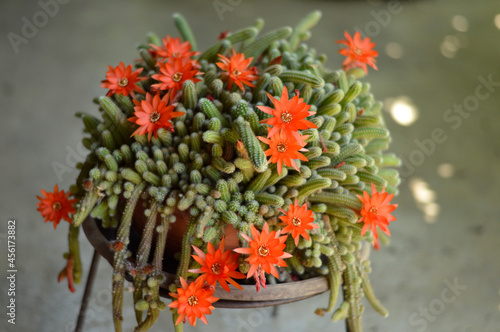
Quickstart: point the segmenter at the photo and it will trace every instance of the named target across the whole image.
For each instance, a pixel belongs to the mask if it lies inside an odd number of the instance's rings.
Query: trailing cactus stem
[[[346,264],[346,270],[344,273],[344,299],[349,305],[347,320],[347,324],[350,332],[361,332],[363,331],[361,318],[363,307],[361,304],[362,292],[361,292],[359,276],[357,274],[356,268],[350,264]]]
[[[70,225],[68,237],[69,247],[69,253],[73,259],[73,273],[74,283],[77,284],[81,283],[82,267],[80,253],[78,236],[79,234],[79,227],[73,226],[75,225]]]
[[[159,317],[160,311],[158,304],[160,300],[159,291],[159,284],[156,279],[152,278],[153,279],[148,280],[148,288],[152,299],[149,303],[148,313],[147,314],[147,318],[141,323],[139,325],[135,330],[135,332],[144,332],[148,330],[155,324]]]
[[[125,277],[125,262],[127,251],[126,246],[123,250],[116,252],[115,251],[113,265],[113,285],[112,289],[113,299],[113,319],[116,332],[122,332],[122,320],[123,292]],[[145,182],[141,182],[134,190],[126,205],[117,234],[117,241],[119,241],[125,245],[129,243],[129,236],[133,213],[138,200],[145,187]]]
[[[383,317],[387,317],[389,314],[388,310],[382,305],[375,295],[373,291],[371,283],[367,274],[365,273],[360,272],[360,273],[362,280],[362,286],[364,294],[367,299],[373,308]]]
[[[99,188],[95,187],[85,195],[82,199],[79,207],[76,213],[73,217],[72,225],[75,227],[79,227],[81,224],[90,213],[91,212],[99,197]]]
[[[181,323],[178,324],[174,326],[174,331],[177,332],[183,332],[183,324]],[[174,325],[177,320],[178,316],[177,311],[172,311],[172,318],[174,323]]]
[[[162,264],[166,241],[169,227],[169,223],[166,216],[161,218],[161,224],[157,230],[159,233],[157,240],[156,248],[154,255],[153,274],[153,278],[157,278],[157,277],[162,275]],[[146,331],[150,328],[155,324],[159,317],[160,311],[157,304],[155,308],[149,305],[147,318],[136,328],[136,331]],[[152,293],[151,296],[153,302],[158,303],[160,302],[160,297],[159,290],[160,284],[158,280],[150,289]]]
[[[153,268],[154,266],[153,275],[157,276],[162,274],[162,266],[165,247],[166,242],[170,224],[167,219],[168,218],[166,215],[161,217],[161,224],[160,226],[161,232],[157,230],[159,233],[157,240],[155,252],[154,257],[154,261]]]
[[[136,259],[136,266],[138,270],[143,269],[147,263],[149,256],[153,239],[153,235],[154,229],[156,225],[156,219],[157,213],[158,203],[154,198],[149,208],[151,213],[146,222],[143,232]],[[135,304],[142,299],[143,289],[145,281],[146,276],[141,273],[137,273],[134,277],[134,304]],[[135,311],[137,323],[141,325],[142,319],[142,310],[136,310]]]
[[[191,217],[189,221],[185,232],[183,237],[182,244],[182,248],[181,257],[178,268],[177,273],[177,278],[183,277],[181,278],[187,279],[187,276],[191,251],[191,245],[190,240],[194,234],[196,229],[197,219],[196,217]]]
[[[338,298],[339,292],[342,282],[344,271],[346,267],[342,261],[341,256],[339,250],[339,244],[331,227],[327,221],[325,229],[330,238],[334,249],[333,254],[328,257],[328,263],[329,275],[328,277],[330,292],[328,307],[323,309],[317,309],[317,313],[321,315],[325,312],[331,312],[334,308]],[[332,321],[336,321],[336,317],[335,312],[332,317]],[[341,310],[340,307],[337,311]]]

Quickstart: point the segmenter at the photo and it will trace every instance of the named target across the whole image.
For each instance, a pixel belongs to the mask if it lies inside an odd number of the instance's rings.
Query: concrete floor
[[[463,331],[500,332],[500,266],[498,257],[500,226],[498,215],[500,175],[500,134],[496,127],[500,121],[498,85],[479,88],[483,79],[499,82],[500,26],[499,3],[494,1],[406,1],[394,7],[379,1],[221,1],[232,8],[219,16],[212,1],[68,1],[40,28],[14,49],[6,36],[11,32],[22,35],[23,16],[32,21],[34,16],[41,20],[39,3],[3,0],[0,4],[1,62],[0,94],[2,109],[0,125],[1,156],[0,227],[1,331],[71,331],[78,311],[83,285],[73,294],[55,280],[64,263],[61,255],[66,249],[66,224],[61,224],[57,232],[43,222],[35,207],[40,188],[51,190],[56,182],[65,190],[77,175],[76,170],[57,178],[52,162],[74,164],[68,151],[77,149],[81,136],[82,123],[72,115],[78,111],[97,112],[91,98],[106,93],[99,86],[107,65],[132,61],[137,55],[134,47],[150,30],[162,35],[177,34],[170,15],[177,10],[189,18],[202,50],[210,45],[221,31],[251,24],[258,15],[267,20],[266,30],[297,22],[305,13],[319,7],[325,16],[314,30],[310,44],[329,55],[329,67],[336,68],[342,63],[335,40],[342,38],[343,31],[358,28],[372,36],[380,53],[378,72],[371,71],[368,79],[377,98],[398,105],[392,108],[400,116],[410,107],[418,111],[418,118],[409,126],[399,125],[388,112],[386,118],[394,139],[392,149],[405,160],[396,222],[391,225],[392,243],[372,256],[372,280],[376,292],[391,314],[383,320],[368,305],[364,315],[365,332]],[[278,317],[271,317],[271,310],[217,310],[208,318],[209,326],[200,325],[196,331],[343,331],[343,325],[314,315],[314,309],[326,305],[326,294],[305,301],[280,307]],[[86,332],[111,331],[110,266],[102,260],[91,302]],[[17,269],[16,292],[17,314],[16,326],[8,324],[4,309],[8,302],[6,275],[6,221],[11,218],[16,219]],[[172,331],[170,314],[165,313],[152,331]],[[87,272],[93,250],[82,237],[83,261]],[[125,315],[128,319],[125,331],[132,331],[133,313],[129,302]],[[451,113],[454,106],[466,109],[461,113]]]

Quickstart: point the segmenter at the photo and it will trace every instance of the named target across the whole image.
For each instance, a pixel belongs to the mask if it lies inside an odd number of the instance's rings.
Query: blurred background
[[[500,266],[499,255],[500,223],[498,219],[500,172],[500,133],[497,128],[500,118],[500,3],[496,1],[303,1],[295,0],[101,1],[57,0],[26,1],[2,0],[0,4],[0,94],[2,109],[0,125],[1,158],[0,165],[0,239],[1,331],[73,331],[84,287],[79,285],[75,294],[70,293],[65,283],[57,284],[57,274],[65,263],[62,256],[67,247],[66,232],[68,225],[63,221],[56,232],[36,211],[37,196],[41,188],[50,191],[56,182],[66,191],[77,175],[74,165],[78,157],[83,125],[73,114],[79,110],[98,114],[92,98],[107,92],[99,87],[109,64],[130,63],[138,56],[135,48],[150,30],[161,36],[178,35],[171,18],[174,11],[184,14],[190,23],[202,50],[214,43],[221,32],[251,25],[258,16],[266,20],[265,32],[286,25],[294,25],[307,13],[318,8],[323,11],[323,19],[314,29],[309,44],[328,55],[328,68],[340,68],[342,60],[335,41],[343,38],[343,32],[358,30],[377,44],[379,71],[371,70],[367,78],[377,99],[385,101],[386,121],[393,137],[392,150],[403,159],[401,193],[394,201],[400,205],[394,214],[399,219],[391,225],[391,244],[372,254],[372,282],[376,293],[391,315],[383,319],[366,303],[364,318],[365,331],[376,332],[452,331],[465,332],[494,332],[500,330]],[[313,310],[327,305],[327,293],[304,301],[279,307],[277,316],[271,316],[272,308],[240,310],[218,309],[208,318],[209,326],[200,323],[196,330],[186,326],[186,331],[344,331],[343,322],[331,323],[329,317],[317,317]],[[91,299],[85,331],[112,331],[110,265],[102,259]],[[7,324],[7,222],[16,219],[17,309],[16,325]],[[86,276],[92,255],[92,248],[81,233],[82,257]],[[151,331],[172,331],[171,316],[166,312]],[[131,298],[125,306],[125,331],[132,331],[134,321]],[[68,172],[57,173],[54,167],[58,163],[69,167]],[[33,30],[26,26],[36,23]]]

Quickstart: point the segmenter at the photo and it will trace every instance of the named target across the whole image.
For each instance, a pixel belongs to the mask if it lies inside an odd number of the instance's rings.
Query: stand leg
[[[273,317],[277,317],[279,313],[279,309],[278,306],[273,306],[273,308],[271,316]]]
[[[89,298],[92,292],[93,285],[97,271],[100,255],[94,249],[94,252],[86,284],[84,294],[83,296],[79,313],[75,330],[75,332],[82,332]]]

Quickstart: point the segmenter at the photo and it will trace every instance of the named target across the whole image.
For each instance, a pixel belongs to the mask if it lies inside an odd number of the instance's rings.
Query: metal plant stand
[[[94,252],[92,260],[91,265],[85,287],[85,289],[81,303],[76,325],[75,332],[82,332],[86,314],[86,312],[88,305],[88,301],[90,296],[92,292],[94,282],[98,268],[100,257],[99,253],[94,249]]]
[[[278,315],[278,310],[277,305],[298,301],[322,293],[328,289],[328,285],[325,277],[317,277],[316,280],[309,279],[300,282],[302,291],[296,298],[280,298],[279,295],[284,293],[289,294],[291,290],[279,290],[286,285],[284,284],[273,285],[267,289],[275,287],[277,297],[273,300],[268,298],[264,299],[255,298],[246,300],[238,298],[226,299],[222,299],[213,305],[217,307],[234,308],[252,308],[270,306],[274,306],[273,316]],[[100,258],[101,254],[106,260],[111,261],[112,257],[107,240],[101,233],[93,219],[88,218],[82,225],[87,237],[94,248],[94,252],[85,288],[75,329],[75,332],[82,332],[89,300],[93,287],[98,268]],[[251,296],[256,287],[249,285],[243,285],[247,294]],[[167,289],[164,288],[160,295],[168,297]],[[346,320],[346,332],[350,332],[348,326]],[[238,294],[237,289],[230,294]],[[295,282],[297,287],[299,282]]]

